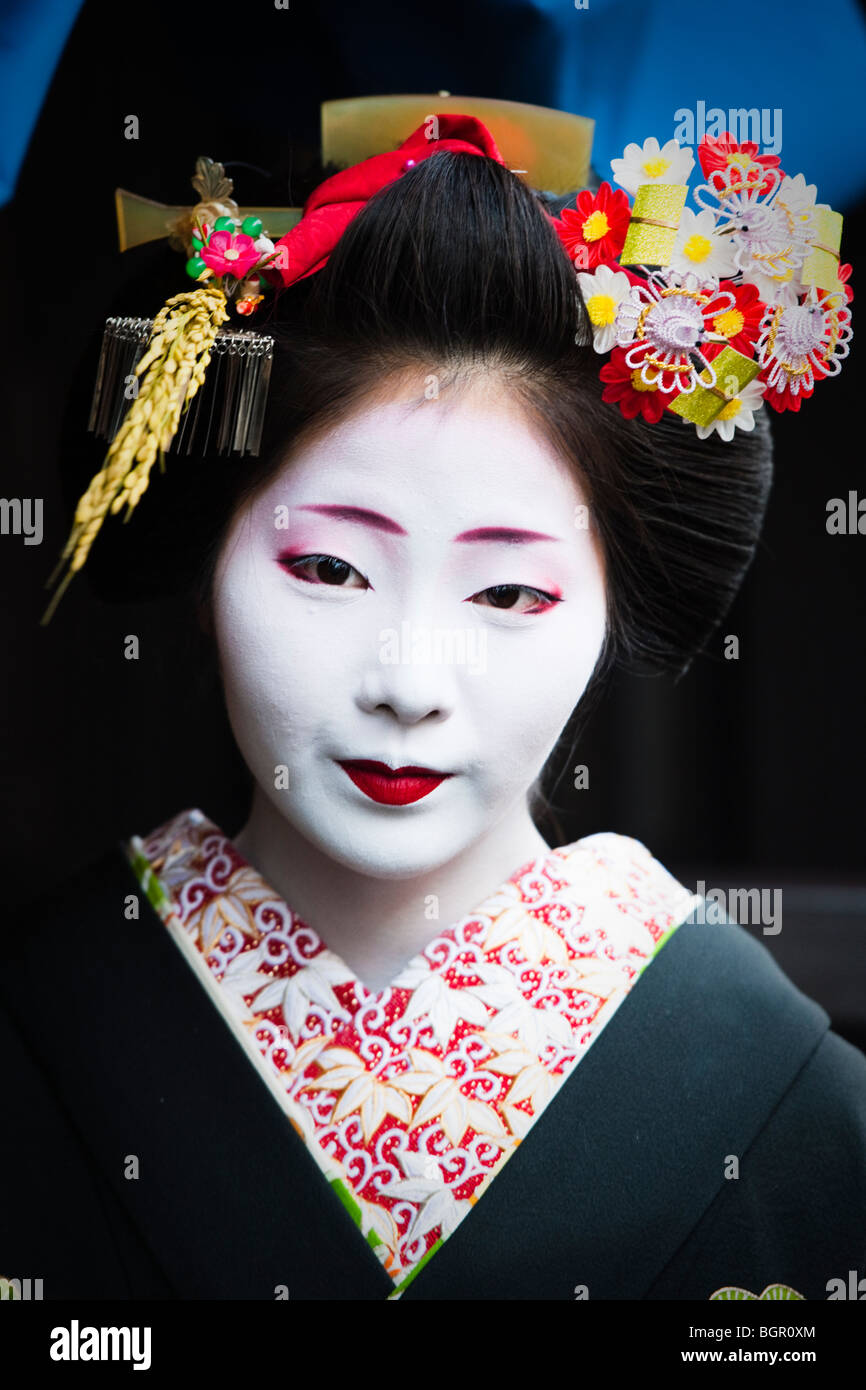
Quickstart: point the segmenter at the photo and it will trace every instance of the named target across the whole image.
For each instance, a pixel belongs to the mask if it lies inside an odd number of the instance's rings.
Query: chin
[[[455,826],[453,813],[434,817],[416,817],[410,822],[403,808],[390,808],[397,812],[395,816],[385,812],[372,819],[363,812],[359,814],[344,814],[325,825],[319,817],[293,816],[290,823],[306,839],[332,860],[353,871],[377,879],[402,880],[432,872],[446,865],[482,835],[483,827],[478,825]]]

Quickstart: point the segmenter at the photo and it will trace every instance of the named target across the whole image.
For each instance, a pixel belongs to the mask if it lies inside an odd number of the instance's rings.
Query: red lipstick
[[[406,766],[393,770],[383,763],[369,760],[339,760],[340,764],[357,787],[378,804],[405,805],[419,800],[430,793],[444,780],[452,774],[415,766]]]

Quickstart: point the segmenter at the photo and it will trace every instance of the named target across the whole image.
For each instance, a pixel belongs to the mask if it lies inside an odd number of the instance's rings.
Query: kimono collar
[[[143,889],[246,1053],[387,1271],[398,1296],[477,1203],[671,934],[701,900],[682,886],[633,838],[603,832],[551,850],[522,866],[472,911],[441,932],[381,992],[370,992],[335,952],[277,895],[222,831],[199,810],[186,810],[142,840],[135,836],[125,848]]]

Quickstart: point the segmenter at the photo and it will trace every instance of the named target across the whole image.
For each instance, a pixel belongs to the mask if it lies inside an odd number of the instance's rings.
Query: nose
[[[379,634],[379,640],[361,677],[356,698],[359,708],[366,713],[373,714],[381,711],[392,716],[401,724],[412,725],[425,721],[438,723],[447,719],[454,711],[457,699],[457,679],[454,665],[436,646],[431,630],[415,627],[404,621],[399,630],[387,629]]]

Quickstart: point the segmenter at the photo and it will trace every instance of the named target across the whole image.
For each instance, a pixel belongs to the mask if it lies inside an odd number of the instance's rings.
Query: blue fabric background
[[[654,135],[662,142],[674,134],[676,109],[706,106],[782,109],[782,167],[818,184],[819,199],[842,209],[854,202],[866,183],[866,115],[860,93],[866,74],[866,25],[855,0],[769,0],[677,7],[654,0],[588,0],[587,9],[577,10],[572,0],[444,0],[417,9],[380,0],[359,5],[342,0],[310,0],[356,89],[364,93],[437,90],[522,100],[595,116],[594,162],[602,177],[627,143]],[[58,61],[82,0],[0,0],[0,204],[11,198],[25,152]],[[132,6],[106,34],[106,63],[130,62],[137,10]],[[230,64],[235,101],[255,98],[256,61],[247,66]],[[226,34],[226,56],[245,47],[235,7]],[[200,24],[220,29],[220,7],[211,3],[197,12]],[[322,97],[348,95],[332,87],[322,63]],[[165,37],[170,49],[187,46],[176,29]],[[304,65],[316,66],[316,54],[303,54]],[[217,87],[212,100],[225,99]]]

